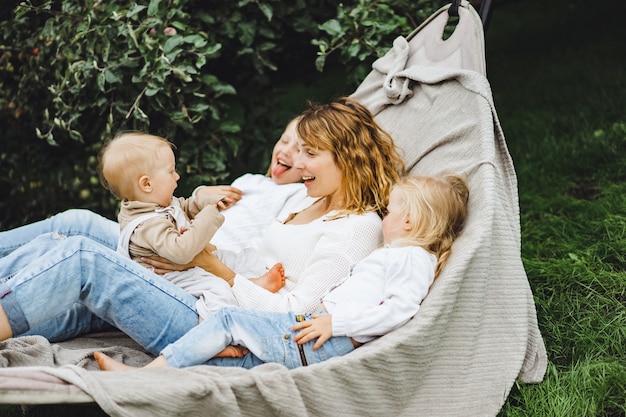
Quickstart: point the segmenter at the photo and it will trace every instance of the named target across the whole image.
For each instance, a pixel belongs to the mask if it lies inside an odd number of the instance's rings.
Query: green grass
[[[598,2],[562,0],[518,0],[497,2],[486,36],[487,68],[499,117],[518,173],[522,231],[522,256],[536,302],[539,324],[547,347],[549,364],[545,379],[540,385],[515,385],[499,417],[538,416],[626,416],[626,40],[621,23],[626,13],[626,2],[615,0]],[[102,416],[96,406],[58,406],[54,407],[36,407],[29,411],[29,416],[58,415]],[[19,407],[0,406],[0,416],[22,416]]]
[[[488,74],[492,87],[496,106],[518,174],[522,230],[522,255],[536,302],[539,324],[548,352],[549,366],[544,382],[536,385],[516,385],[499,416],[626,416],[626,410],[626,135],[626,44],[621,27],[626,4],[616,1],[593,2],[554,0],[549,2],[531,0],[503,3],[496,8],[487,35]]]

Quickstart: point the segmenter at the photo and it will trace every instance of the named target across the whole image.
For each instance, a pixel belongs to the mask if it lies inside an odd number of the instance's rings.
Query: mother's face
[[[334,157],[332,152],[327,150],[322,150],[313,148],[298,139],[298,154],[294,166],[301,174],[304,183],[307,188],[307,194],[311,197],[317,198],[322,197],[337,197],[336,203],[341,202],[343,198],[342,189],[343,172],[334,161]]]

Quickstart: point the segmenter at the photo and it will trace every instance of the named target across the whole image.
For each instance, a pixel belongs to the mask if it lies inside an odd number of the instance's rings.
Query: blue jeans
[[[119,238],[119,224],[91,211],[83,209],[72,209],[43,220],[6,231],[0,232],[0,258],[4,258],[41,235],[54,232],[66,236],[86,236],[110,248],[115,249]],[[105,330],[113,328],[110,324],[92,314],[87,308],[80,304],[76,304],[68,311],[53,319],[48,323],[42,323],[21,335],[44,335],[52,342],[66,340],[85,333]],[[2,270],[15,271],[19,269],[19,265],[37,262],[37,258],[46,254],[41,252],[36,256],[34,252],[26,250],[26,254],[21,254],[2,266]]]
[[[16,250],[10,255],[0,260],[0,303],[8,317],[14,336],[23,335],[43,325],[46,331],[59,340],[65,335],[74,335],[80,332],[75,321],[65,320],[68,311],[75,311],[78,315],[87,311],[120,329],[153,354],[159,353],[163,348],[181,337],[199,322],[195,308],[196,298],[135,262],[121,256],[111,249],[83,236],[62,237],[54,233],[42,235]],[[79,319],[80,324],[87,326],[87,320]],[[78,305],[80,309],[72,310]]]
[[[6,256],[16,249],[28,243],[39,235],[54,232],[67,236],[73,236],[80,235],[88,237],[112,249],[116,249],[119,237],[120,228],[118,223],[108,219],[88,210],[82,209],[72,209],[58,214],[47,219],[43,220],[6,231],[0,232],[0,258]]]
[[[296,324],[295,314],[250,310],[237,307],[225,307],[210,316],[180,339],[167,347],[161,352],[170,366],[177,367],[191,366],[205,363],[209,365],[252,367],[267,362],[280,363],[290,369],[303,366],[297,343],[293,339],[296,333],[290,329]],[[331,337],[317,350],[311,350],[315,340],[302,344],[308,365],[318,363],[333,357],[344,355],[355,349],[349,337]],[[230,344],[248,347],[250,353],[242,358],[211,358]],[[310,319],[310,315],[305,315],[306,319]]]

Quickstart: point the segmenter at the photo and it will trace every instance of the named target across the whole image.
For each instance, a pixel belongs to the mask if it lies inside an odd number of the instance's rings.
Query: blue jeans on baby
[[[191,366],[205,363],[210,365],[251,367],[268,362],[280,363],[290,369],[303,366],[297,343],[293,339],[296,333],[290,329],[297,323],[296,314],[252,310],[236,307],[225,307],[210,316],[180,339],[167,347],[161,352],[170,366],[177,367]],[[302,345],[306,359],[309,365],[351,352],[354,348],[350,338],[342,336],[329,338],[318,350],[311,350],[315,340]],[[229,345],[239,345],[247,347],[250,353],[242,358],[211,358]],[[310,319],[310,315],[305,315],[306,320]]]
[[[53,232],[67,236],[73,236],[80,235],[88,237],[112,249],[116,249],[119,237],[120,228],[118,223],[108,219],[88,210],[82,209],[71,209],[46,219],[6,231],[0,232],[0,258],[6,256],[16,249],[28,243],[40,235]]]
[[[0,260],[0,303],[8,318],[14,335],[39,334],[54,340],[61,340],[89,330],[90,324],[96,316],[124,332],[149,351],[156,354],[198,324],[198,318],[195,308],[196,298],[136,262],[121,256],[111,249],[89,238],[81,236],[62,237],[53,232],[39,236]],[[68,317],[69,312],[75,313],[74,317]]]

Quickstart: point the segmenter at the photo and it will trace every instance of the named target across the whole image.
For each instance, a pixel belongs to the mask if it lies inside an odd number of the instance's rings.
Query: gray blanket
[[[353,95],[370,108],[382,126],[390,132],[401,149],[412,174],[461,173],[467,177],[471,191],[469,215],[465,229],[453,247],[451,259],[415,317],[403,327],[346,355],[320,364],[289,371],[278,364],[266,364],[251,370],[199,366],[183,369],[145,369],[122,373],[96,371],[90,352],[100,348],[127,363],[142,364],[150,359],[143,351],[119,335],[104,335],[51,345],[41,337],[18,338],[0,344],[0,402],[39,403],[38,398],[56,398],[58,402],[96,401],[106,413],[116,416],[268,416],[286,415],[343,416],[384,415],[415,416],[496,416],[516,380],[533,384],[543,379],[547,363],[545,347],[538,328],[533,297],[521,259],[519,211],[516,176],[484,72],[484,56],[482,69],[465,65],[458,48],[451,49],[456,66],[446,57],[422,65],[414,64],[414,50],[423,50],[419,36],[410,36],[411,44],[399,37],[391,51],[373,65],[373,70]],[[476,14],[464,3],[463,13]]]

